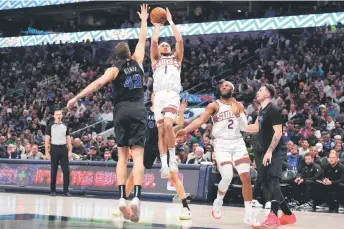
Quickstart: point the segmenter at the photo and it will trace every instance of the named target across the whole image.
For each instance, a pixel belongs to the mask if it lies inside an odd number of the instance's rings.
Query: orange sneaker
[[[270,213],[267,217],[265,221],[261,223],[262,228],[274,228],[279,227],[281,223],[280,224],[280,219],[272,212],[270,212]]]
[[[296,221],[296,217],[294,213],[291,214],[293,215],[285,215],[283,212],[281,218],[280,216],[280,221],[281,225],[294,224]]]

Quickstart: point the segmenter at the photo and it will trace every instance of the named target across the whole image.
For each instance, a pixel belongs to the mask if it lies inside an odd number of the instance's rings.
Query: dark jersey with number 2
[[[115,62],[114,67],[118,68],[119,72],[115,80],[113,80],[114,94],[114,105],[118,104],[117,103],[125,101],[130,102],[144,102],[143,79],[144,73],[142,67],[135,60],[131,59],[121,60]]]
[[[262,147],[263,151],[267,151],[271,143],[274,133],[273,125],[282,125],[282,117],[281,113],[278,108],[273,104],[270,102],[265,108],[261,108],[258,115],[258,119],[259,129],[258,136],[259,142]],[[278,146],[277,145],[276,149],[280,149],[282,144],[280,139]]]

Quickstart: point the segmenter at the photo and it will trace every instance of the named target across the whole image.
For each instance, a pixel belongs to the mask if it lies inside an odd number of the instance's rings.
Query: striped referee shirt
[[[44,134],[50,136],[52,145],[66,145],[67,143],[66,137],[70,135],[67,125],[61,122],[62,123],[55,123],[55,122],[51,124],[46,128],[46,133]]]

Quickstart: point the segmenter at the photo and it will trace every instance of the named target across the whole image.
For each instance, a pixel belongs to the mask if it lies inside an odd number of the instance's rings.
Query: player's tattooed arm
[[[272,153],[275,149],[279,143],[282,136],[283,131],[282,130],[282,124],[277,124],[279,125],[275,125],[273,126],[274,132],[274,134],[270,145],[268,149],[268,151]]]

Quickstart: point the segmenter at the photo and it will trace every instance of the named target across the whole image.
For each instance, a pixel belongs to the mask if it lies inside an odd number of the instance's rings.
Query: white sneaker
[[[261,223],[256,220],[255,217],[254,218],[252,214],[245,213],[244,219],[244,223],[248,225],[252,228],[261,228]]]
[[[216,219],[220,219],[221,217],[221,208],[223,204],[223,201],[221,200],[215,199],[213,203],[213,205],[212,216]]]
[[[128,220],[130,217],[130,211],[127,204],[127,200],[123,199],[125,198],[120,198],[119,201],[119,210],[123,216],[123,218]]]
[[[192,218],[192,214],[190,210],[188,208],[184,207],[182,210],[182,211],[179,217],[180,220],[190,220]]]
[[[169,167],[163,166],[160,171],[161,173],[161,178],[164,179],[168,179],[170,176],[170,171]]]
[[[252,207],[257,207],[262,208],[263,206],[264,205],[260,204],[258,200],[252,200]]]
[[[122,215],[121,211],[118,209],[117,209],[113,211],[112,214],[113,216],[117,217],[121,217]]]
[[[175,161],[170,161],[169,165],[170,171],[177,172],[178,172],[178,163]]]
[[[266,202],[265,207],[265,209],[271,209],[271,202]]]
[[[131,202],[130,206],[131,212],[130,219],[132,222],[136,222],[137,223],[139,221],[140,217],[140,200],[136,197],[134,197]]]

